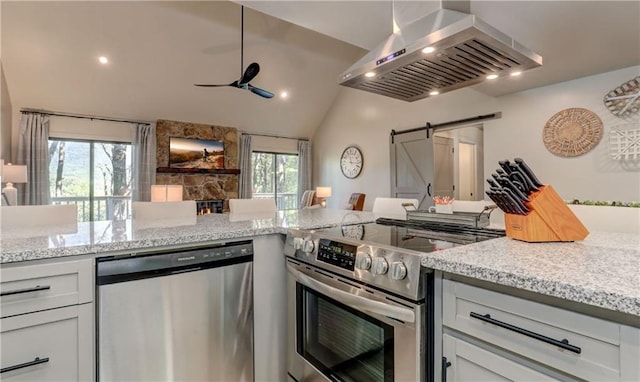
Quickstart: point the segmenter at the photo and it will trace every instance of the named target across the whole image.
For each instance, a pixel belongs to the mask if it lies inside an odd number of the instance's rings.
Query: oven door
[[[288,278],[288,369],[290,378],[295,381],[352,381],[365,382],[418,381],[424,379],[424,342],[420,340],[424,330],[423,314],[424,304],[416,304],[358,284],[347,279],[323,271],[287,258]]]

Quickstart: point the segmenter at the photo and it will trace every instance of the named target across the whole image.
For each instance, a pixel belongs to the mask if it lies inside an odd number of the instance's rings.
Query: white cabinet
[[[0,379],[8,381],[90,381],[94,379],[94,341],[93,276],[92,259],[76,261],[63,261],[51,263],[21,264],[11,264],[0,269],[0,313],[0,366],[2,370]]]
[[[548,375],[565,375],[569,378],[606,381],[640,381],[638,361],[640,357],[640,329],[508,295],[450,280],[443,280],[443,324],[449,336],[449,353],[457,359],[466,360],[450,348],[459,349],[466,336],[477,340],[478,346],[487,345],[481,350],[489,352],[495,348],[515,354],[522,364],[531,363],[542,365],[542,372],[548,371]],[[463,367],[451,361],[452,367],[457,370]],[[478,351],[473,351],[473,357],[477,356]],[[464,344],[468,354],[470,348]],[[449,380],[468,380],[459,378]],[[459,377],[465,374],[455,373]],[[481,363],[486,366],[491,364]]]
[[[557,380],[538,372],[520,364],[458,338],[445,334],[443,337],[443,355],[449,363],[445,370],[447,374],[443,381],[508,381],[553,381]]]

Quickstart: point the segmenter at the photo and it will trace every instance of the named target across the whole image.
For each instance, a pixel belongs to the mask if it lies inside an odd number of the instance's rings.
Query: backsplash
[[[169,167],[169,137],[194,138],[212,140],[222,140],[224,144],[224,159],[225,169],[238,169],[238,139],[237,128],[166,120],[158,120],[156,124],[156,143],[157,147],[156,158],[158,167]],[[233,174],[200,174],[166,173],[156,172],[156,184],[165,184],[183,185],[184,189],[183,200],[205,200],[220,199],[224,200],[223,211],[228,211],[228,199],[238,197],[238,176]]]

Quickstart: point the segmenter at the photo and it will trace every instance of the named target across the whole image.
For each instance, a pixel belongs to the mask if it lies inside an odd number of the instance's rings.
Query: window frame
[[[275,178],[277,172],[277,156],[290,156],[298,158],[297,171],[300,171],[299,166],[299,156],[297,152],[284,152],[264,150],[256,149],[258,150],[252,150],[251,154],[252,156],[251,166],[252,174],[254,169],[253,154],[269,154],[274,156],[273,165],[273,173]],[[278,192],[276,183],[275,179],[273,180],[274,186],[274,191],[273,196],[276,201],[276,206],[278,210],[287,210],[283,208],[281,209],[277,204],[278,198]],[[295,199],[295,203],[296,207],[295,209],[299,208],[299,202],[298,198],[300,185],[298,184],[296,179],[296,187],[297,189]],[[251,179],[252,184],[251,185],[253,190],[253,174]]]

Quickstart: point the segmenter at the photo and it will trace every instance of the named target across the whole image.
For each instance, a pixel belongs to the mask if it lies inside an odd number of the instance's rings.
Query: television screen
[[[169,165],[173,168],[187,168],[210,169],[224,169],[224,145],[222,141],[187,138],[182,138],[170,137],[170,146]]]

